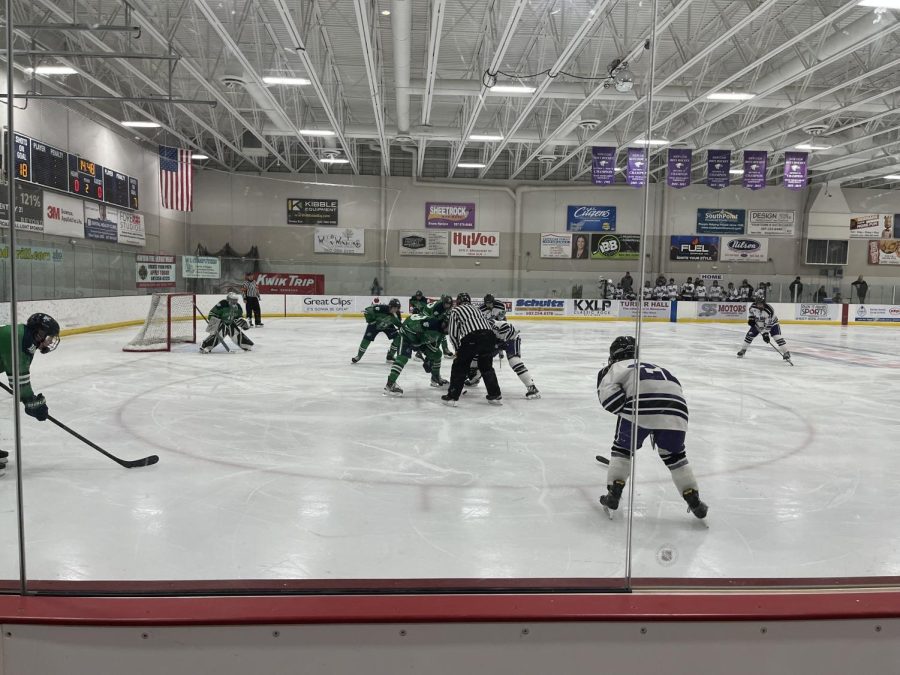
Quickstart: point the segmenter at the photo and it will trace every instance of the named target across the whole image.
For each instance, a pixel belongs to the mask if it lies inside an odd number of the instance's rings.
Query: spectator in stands
[[[380,296],[384,290],[376,276],[373,281],[373,283],[370,289],[372,296]]]
[[[800,276],[797,276],[793,282],[789,286],[790,295],[792,303],[797,303],[801,302],[802,297],[803,287]]]
[[[832,303],[837,304],[842,304],[843,302],[842,296],[839,290],[833,294],[832,299]]]
[[[862,275],[859,275],[858,279],[851,283],[851,287],[855,287],[856,291],[860,304],[865,304],[867,294],[868,286]],[[852,289],[851,291],[851,301],[852,299]]]
[[[633,279],[630,274],[630,272],[626,272],[622,278],[620,282],[622,290],[626,293],[631,292],[633,288]]]
[[[827,295],[827,292],[824,286],[825,285],[821,285],[817,291],[814,294],[813,298],[816,303],[823,303]]]

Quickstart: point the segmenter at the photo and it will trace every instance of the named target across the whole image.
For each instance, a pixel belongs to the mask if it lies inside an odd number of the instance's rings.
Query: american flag
[[[181,211],[192,211],[192,191],[193,169],[191,161],[191,151],[178,148],[159,146],[160,184],[161,203],[164,208]]]

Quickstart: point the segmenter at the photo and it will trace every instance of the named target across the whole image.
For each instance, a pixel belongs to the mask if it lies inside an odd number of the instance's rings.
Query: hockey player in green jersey
[[[453,306],[452,298],[446,294],[442,294],[438,300],[427,304],[423,313],[432,317],[443,320]],[[440,345],[444,356],[453,357],[453,353],[449,349],[446,335],[444,335]]]
[[[445,336],[443,332],[443,319],[421,314],[410,315],[403,323],[394,344],[398,352],[394,360],[384,391],[384,395],[402,396],[403,391],[396,382],[415,349],[424,353],[426,359],[423,365],[426,371],[431,373],[431,386],[436,388],[447,385],[448,381],[441,378],[440,373],[441,361],[440,342]]]
[[[414,295],[410,298],[409,303],[412,314],[421,314],[425,312],[425,309],[428,304],[428,301],[421,290],[417,290]]]
[[[357,356],[351,359],[352,363],[357,364],[365,353],[369,345],[381,331],[393,342],[385,359],[389,362],[393,362],[396,349],[395,339],[398,335],[398,329],[401,325],[401,305],[399,299],[393,298],[387,305],[381,304],[368,306],[364,311],[364,315],[367,325],[364,335],[359,347]]]
[[[16,327],[14,339],[13,325],[0,326],[0,368],[7,374],[10,387],[13,387],[13,339],[17,340],[19,346],[18,377],[20,400],[24,405],[26,414],[40,421],[45,421],[49,414],[47,403],[43,394],[35,394],[30,383],[30,367],[36,352],[46,354],[56,349],[59,343],[60,326],[49,314],[37,313],[30,316],[25,324],[20,324]],[[8,452],[0,449],[0,475],[4,474],[8,457]]]
[[[229,292],[226,298],[218,303],[209,311],[207,331],[209,334],[200,347],[201,353],[209,353],[220,341],[225,347],[224,337],[230,337],[234,343],[244,351],[249,351],[254,344],[242,331],[249,328],[249,324],[243,317],[243,310],[239,302],[240,296],[234,292]]]

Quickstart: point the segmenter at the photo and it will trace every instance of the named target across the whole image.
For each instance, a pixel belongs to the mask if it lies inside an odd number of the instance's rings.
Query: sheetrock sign
[[[468,232],[452,231],[450,245],[450,256],[481,257],[500,257],[500,232]]]
[[[698,208],[697,213],[697,234],[743,234],[745,230],[746,211],[744,209]]]
[[[16,181],[15,192],[16,209],[15,210],[16,230],[38,232],[44,232],[43,219],[44,215],[43,202],[43,189]],[[0,226],[9,227],[7,197],[8,185],[0,183]]]
[[[176,286],[176,263],[174,255],[165,255],[137,254],[135,259],[136,269],[136,288],[163,288]]]
[[[796,211],[754,210],[749,210],[748,218],[747,234],[770,237],[785,236],[794,236]]]
[[[868,242],[868,260],[869,264],[890,265],[900,265],[900,239],[879,239],[881,240]]]
[[[892,323],[900,323],[900,306],[894,305],[860,305],[856,307],[853,320],[857,322]]]
[[[721,242],[720,261],[745,262],[768,262],[768,240],[763,238],[739,237],[732,238],[726,237],[722,237]]]
[[[425,228],[452,229],[475,229],[475,203],[444,203],[426,202],[425,209]]]
[[[615,232],[616,228],[616,222],[617,210],[615,206],[568,205],[567,210],[567,231]]]
[[[27,246],[17,246],[16,260],[29,262],[59,264],[64,262],[64,253],[61,249]],[[0,249],[0,258],[4,259],[8,259],[9,255],[9,245],[3,245]]]
[[[850,238],[881,238],[883,232],[888,233],[886,238],[893,237],[893,215],[867,214],[862,215],[855,215],[850,218]]]
[[[445,231],[411,230],[399,231],[399,254],[403,256],[447,256],[449,252],[449,232]]]
[[[316,228],[314,234],[314,253],[344,254],[355,254],[362,255],[365,251],[365,230],[361,228],[343,228],[339,229],[321,228]]]
[[[572,234],[541,233],[541,243],[540,258],[560,258],[567,259],[572,256]]]
[[[104,204],[93,202],[84,202],[84,231],[83,236],[88,239],[111,242],[116,242],[118,237],[119,211]]]
[[[118,234],[118,243],[123,244],[144,246],[146,243],[144,216],[138,213],[121,210],[119,211]]]
[[[44,233],[68,237],[85,238],[84,215],[84,201],[49,191],[43,191],[44,215]]]
[[[221,277],[221,267],[219,258],[210,256],[182,256],[182,276],[185,278],[195,278],[218,279]]]

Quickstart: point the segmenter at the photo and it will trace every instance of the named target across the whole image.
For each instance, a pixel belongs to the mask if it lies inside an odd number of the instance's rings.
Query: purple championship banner
[[[766,151],[744,151],[744,164],[743,187],[752,190],[759,190],[765,188],[766,183],[767,163],[768,158]]]
[[[707,186],[714,189],[721,189],[729,186],[730,182],[731,150],[709,150],[707,154]]]
[[[804,152],[785,152],[784,175],[784,188],[796,191],[802,190],[807,186],[808,153]]]
[[[617,149],[614,147],[592,147],[592,183],[596,185],[613,185],[615,182],[615,170]]]
[[[627,184],[633,187],[642,187],[646,184],[647,172],[647,148],[627,148],[627,170],[626,174],[627,180]]]
[[[673,148],[668,150],[667,179],[667,183],[669,187],[678,189],[688,187],[691,182],[692,154],[692,150],[684,148]]]
[[[475,229],[475,213],[476,205],[472,203],[448,203],[426,202],[425,209],[425,228],[454,229]]]

